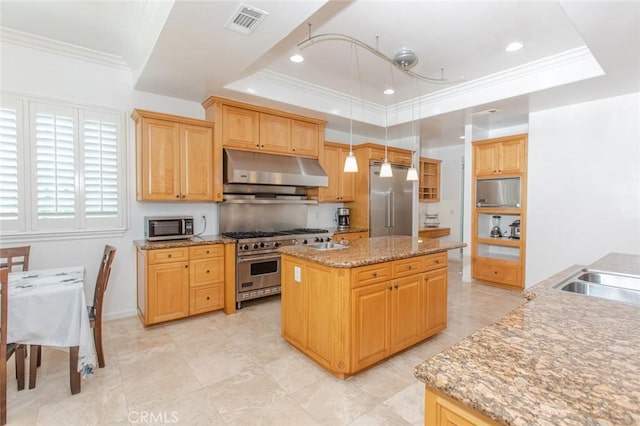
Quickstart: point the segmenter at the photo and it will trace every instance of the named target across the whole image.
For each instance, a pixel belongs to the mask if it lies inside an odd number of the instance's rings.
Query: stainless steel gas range
[[[258,231],[224,232],[222,234],[237,241],[236,248],[236,306],[239,310],[244,301],[281,293],[281,258],[278,248],[283,246],[330,241],[332,237],[332,233],[325,229],[295,228],[281,231]]]

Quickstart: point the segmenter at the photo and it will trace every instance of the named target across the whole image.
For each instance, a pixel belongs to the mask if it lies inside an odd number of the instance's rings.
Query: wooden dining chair
[[[104,294],[106,291],[111,270],[111,266],[115,256],[116,248],[109,245],[105,245],[99,268],[94,291],[94,298],[93,305],[87,307],[91,327],[93,330],[94,339],[97,355],[99,368],[103,368],[105,364],[102,340],[102,314]],[[37,345],[31,345],[30,353],[31,351],[29,382],[29,389],[34,388],[36,384],[37,368],[41,363],[41,346]]]
[[[7,268],[9,272],[14,272],[14,267],[21,267],[17,270],[27,271],[29,267],[30,246],[24,246],[20,247],[5,248],[0,249],[0,268]]]
[[[1,311],[0,316],[0,425],[5,425],[7,421],[7,374],[6,363],[15,352],[16,366],[16,376],[18,380],[18,390],[24,389],[24,385],[25,371],[24,372],[26,351],[25,345],[11,343],[7,343],[8,302],[9,294],[8,278],[9,268],[2,268],[0,271],[0,307]]]

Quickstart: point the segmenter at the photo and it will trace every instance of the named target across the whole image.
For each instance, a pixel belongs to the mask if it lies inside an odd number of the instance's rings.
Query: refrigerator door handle
[[[391,227],[395,227],[395,213],[394,215],[395,209],[395,195],[394,191],[390,191],[390,207],[389,205],[390,211],[390,215],[389,213],[390,219],[390,225]]]
[[[391,191],[390,190],[386,193],[385,220],[385,227],[391,227],[391,211],[392,213],[391,204],[392,203],[391,196]]]

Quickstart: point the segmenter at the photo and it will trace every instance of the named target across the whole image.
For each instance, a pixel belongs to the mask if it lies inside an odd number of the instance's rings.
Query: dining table
[[[71,394],[78,394],[81,390],[81,379],[92,375],[97,364],[97,358],[84,291],[85,268],[81,266],[68,267],[26,271],[9,273],[9,286],[10,290],[8,316],[8,341],[25,344],[69,348],[69,369]]]

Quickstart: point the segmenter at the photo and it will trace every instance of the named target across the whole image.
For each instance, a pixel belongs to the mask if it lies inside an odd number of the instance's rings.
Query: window
[[[124,144],[123,125],[123,113],[66,104],[49,102],[23,97],[3,94],[0,106],[0,225],[4,240],[8,235],[25,236],[33,235],[59,237],[61,233],[75,237],[84,233],[91,236],[97,232],[124,231],[125,189],[123,150]]]

